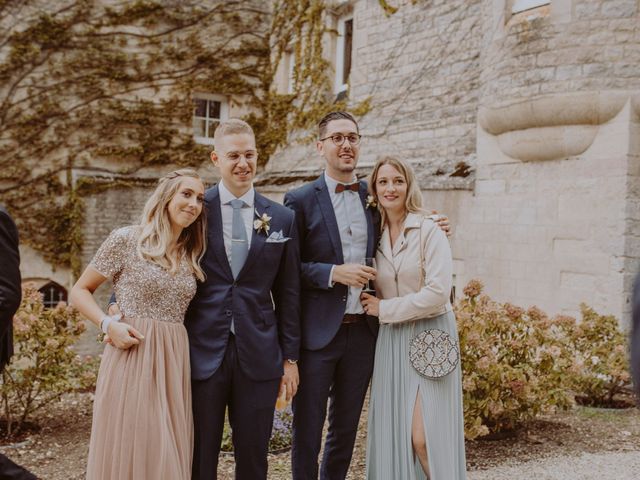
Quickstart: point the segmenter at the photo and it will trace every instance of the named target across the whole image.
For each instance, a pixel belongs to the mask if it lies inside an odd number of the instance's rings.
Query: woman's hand
[[[143,335],[133,327],[123,322],[111,322],[108,326],[108,342],[118,348],[126,350],[140,343],[140,341],[144,339]]]
[[[379,305],[380,299],[367,293],[362,292],[360,296],[360,300],[366,314],[373,316],[379,316]]]

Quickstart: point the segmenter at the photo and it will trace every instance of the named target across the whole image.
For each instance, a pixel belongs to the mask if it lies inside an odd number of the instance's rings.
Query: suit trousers
[[[318,476],[318,458],[321,446],[323,428],[327,412],[327,403],[330,399],[329,414],[329,427],[320,472],[321,480],[344,480],[347,474],[353,451],[360,415],[373,369],[376,339],[365,321],[342,325],[337,334],[327,346],[317,351],[302,350],[299,363],[300,385],[293,402],[294,417],[293,422],[292,469],[294,480],[316,480]]]
[[[217,479],[218,456],[220,451],[224,425],[225,412],[228,407],[233,442],[237,480],[259,480],[267,478],[268,462],[267,463],[268,446],[273,424],[274,410],[281,378],[265,381],[257,381],[250,378],[243,372],[238,360],[235,336],[230,334],[223,361],[217,371],[206,380],[192,380],[193,415],[194,421],[194,452],[192,480],[208,480]]]
[[[37,480],[37,477],[22,467],[16,464],[4,455],[0,454],[0,479],[9,480]]]

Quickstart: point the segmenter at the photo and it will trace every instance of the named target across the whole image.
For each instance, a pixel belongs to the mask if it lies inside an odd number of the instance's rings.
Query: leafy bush
[[[630,381],[628,353],[627,336],[619,330],[618,322],[614,316],[600,315],[585,304],[581,304],[581,313],[582,319],[579,323],[571,325],[569,332],[576,364],[570,375],[570,385],[575,392],[578,403],[594,406],[614,406],[614,396],[622,392],[624,388]]]
[[[28,284],[23,287],[23,298],[19,309],[14,318],[14,345],[15,353],[11,361],[2,374],[0,393],[2,397],[2,411],[7,424],[7,436],[18,434],[33,413],[61,397],[65,393],[78,389],[85,389],[94,387],[97,371],[97,360],[80,359],[71,348],[85,328],[77,311],[63,303],[54,308],[48,309],[44,307],[42,296],[32,285]]]
[[[482,283],[472,280],[464,290],[465,297],[456,304],[456,313],[460,337],[461,359],[463,374],[463,393],[465,416],[465,434],[468,440],[491,433],[514,429],[541,413],[545,413],[571,406],[573,399],[565,384],[565,374],[574,364],[567,334],[563,326],[566,316],[551,320],[535,306],[526,311],[519,307],[509,304],[498,304],[482,293]]]

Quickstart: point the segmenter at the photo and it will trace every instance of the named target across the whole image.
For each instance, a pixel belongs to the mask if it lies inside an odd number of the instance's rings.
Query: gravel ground
[[[516,464],[508,464],[482,471],[468,472],[468,480],[570,480],[637,480],[640,476],[640,450],[631,452],[593,453],[584,453],[577,456],[566,456],[539,460]]]
[[[466,445],[468,480],[635,480],[640,479],[640,410],[634,408],[619,410],[579,407],[573,410],[543,417],[531,423],[528,428],[514,435],[491,440],[468,441]],[[44,480],[84,480],[92,411],[92,393],[66,395],[62,400],[39,414],[37,419],[40,426],[12,444],[0,445],[0,451],[31,470]],[[353,459],[347,480],[364,480],[366,454],[366,408],[362,415]],[[290,453],[269,455],[269,480],[291,480]],[[234,461],[231,456],[225,455],[220,458],[218,479],[233,480]]]

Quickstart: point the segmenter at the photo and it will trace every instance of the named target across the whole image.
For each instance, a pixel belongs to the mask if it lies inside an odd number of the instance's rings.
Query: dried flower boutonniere
[[[256,232],[263,232],[267,236],[270,229],[270,221],[272,217],[268,216],[265,212],[261,216],[256,208],[255,213],[258,219],[255,219],[253,225]]]
[[[366,199],[366,208],[377,208],[377,204],[378,206],[376,199],[373,195],[368,195]]]

